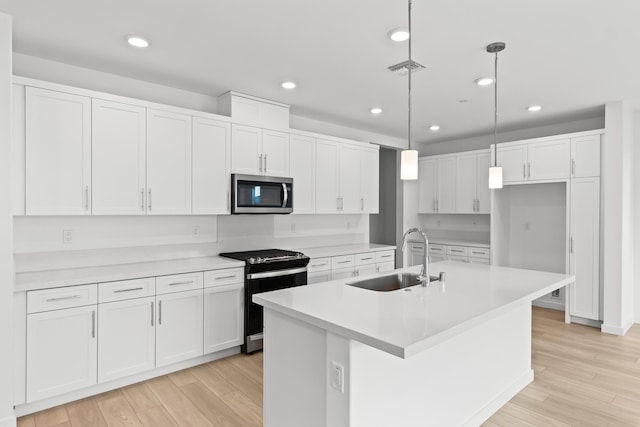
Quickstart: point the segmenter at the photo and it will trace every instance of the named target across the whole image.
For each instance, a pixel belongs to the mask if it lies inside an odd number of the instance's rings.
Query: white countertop
[[[490,244],[486,242],[469,240],[458,239],[440,238],[429,238],[429,244],[455,245],[456,246],[468,246],[475,247],[490,248]],[[408,239],[409,242],[414,243],[423,243],[423,241],[419,239]]]
[[[391,354],[404,358],[417,354],[483,322],[499,315],[522,303],[527,303],[556,289],[573,282],[576,277],[567,275],[477,264],[443,261],[431,264],[431,274],[436,275],[441,271],[446,272],[447,278],[445,286],[436,281],[429,287],[413,286],[409,292],[402,289],[389,292],[380,292],[344,285],[355,280],[350,278],[254,295],[253,301],[265,307],[319,327],[330,332],[358,341]],[[420,272],[420,265],[397,271]]]
[[[14,292],[28,291],[38,289],[97,283],[156,276],[239,267],[244,267],[244,262],[222,257],[214,256],[208,257],[182,259],[91,267],[17,273],[15,281]]]
[[[359,253],[372,252],[390,250],[395,250],[396,246],[367,243],[358,244],[341,245],[321,247],[303,248],[295,249],[312,258],[320,258],[324,257],[348,255]]]

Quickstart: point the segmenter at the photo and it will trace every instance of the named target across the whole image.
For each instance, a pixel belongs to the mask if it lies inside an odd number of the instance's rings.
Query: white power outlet
[[[196,225],[192,226],[192,237],[195,238],[199,238],[200,236],[200,227],[199,225]]]
[[[72,242],[73,238],[73,234],[72,230],[63,230],[62,235],[62,243],[65,244],[69,244]]]
[[[296,233],[296,225],[295,223],[291,223],[291,231],[292,233]]]
[[[344,367],[336,362],[331,361],[331,386],[342,393],[344,393]]]

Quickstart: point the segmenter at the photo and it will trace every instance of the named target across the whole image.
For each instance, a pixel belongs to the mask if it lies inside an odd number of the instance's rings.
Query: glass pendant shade
[[[418,180],[418,150],[403,150],[401,153],[401,180]]]
[[[489,189],[499,189],[503,188],[503,180],[502,167],[489,167],[489,181],[488,183]]]

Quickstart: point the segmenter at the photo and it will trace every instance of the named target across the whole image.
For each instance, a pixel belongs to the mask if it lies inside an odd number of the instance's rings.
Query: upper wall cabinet
[[[289,176],[289,134],[284,132],[265,130],[255,127],[233,124],[232,129],[232,164],[231,168],[233,173],[254,175]]]
[[[99,215],[144,215],[146,211],[145,197],[146,191],[146,108],[98,99],[92,99],[92,213]]]
[[[147,213],[163,215],[191,214],[191,133],[192,129],[191,116],[157,110],[147,109]]]
[[[318,139],[316,143],[316,213],[335,213],[339,211],[338,187],[338,173],[339,151],[338,143],[333,141]]]
[[[590,135],[581,137],[571,138],[571,176],[576,178],[585,177],[595,177],[600,176],[600,157],[601,135]]]
[[[508,143],[498,144],[498,165],[503,167],[503,180],[505,184],[522,182],[566,179],[570,178],[570,154],[571,150],[570,139],[563,138],[536,142]]]
[[[293,213],[298,214],[315,213],[315,169],[316,165],[315,158],[316,139],[306,136],[291,134],[290,139],[290,172],[295,184],[293,188]]]
[[[456,201],[455,205],[457,213],[483,213],[488,214],[490,210],[490,191],[488,187],[488,170],[490,166],[490,155],[487,151],[482,153],[476,153],[464,154],[456,156],[456,175],[455,179],[456,191],[455,189]]]
[[[455,196],[456,174],[456,158],[453,156],[443,156],[434,158],[419,158],[419,164],[418,183],[420,196],[419,205],[419,213],[455,213],[456,203]]]
[[[26,87],[26,184],[26,215],[86,215],[91,213],[91,98],[38,88]]]
[[[218,97],[218,108],[219,114],[230,116],[235,123],[270,129],[289,130],[289,106],[285,104],[259,98],[248,95],[230,91]]]
[[[192,214],[228,214],[230,210],[230,176],[231,142],[231,127],[229,123],[197,117],[193,117],[192,153]]]

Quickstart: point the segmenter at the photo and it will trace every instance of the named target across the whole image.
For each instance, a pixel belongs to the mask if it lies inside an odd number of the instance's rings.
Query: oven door
[[[263,307],[252,302],[252,298],[254,294],[293,287],[303,285],[307,285],[307,266],[297,268],[256,273],[247,274],[247,279],[245,285],[245,344],[243,347],[243,352],[250,353],[262,349],[263,337]]]
[[[284,214],[293,212],[293,178],[286,178],[246,175],[232,174],[232,213],[236,214],[243,213],[257,214],[262,213]]]

